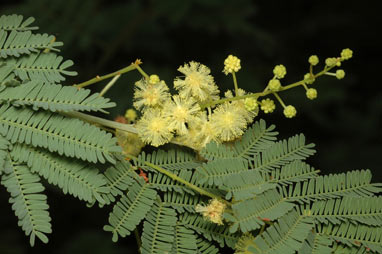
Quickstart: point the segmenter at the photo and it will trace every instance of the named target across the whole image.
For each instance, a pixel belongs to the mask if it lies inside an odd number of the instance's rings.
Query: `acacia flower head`
[[[227,75],[230,73],[238,72],[241,68],[240,61],[240,59],[235,56],[231,55],[230,55],[225,59],[224,63],[224,67],[223,72]]]
[[[281,84],[279,80],[277,79],[271,79],[268,84],[269,89],[273,91],[277,91],[281,88]]]
[[[223,225],[222,215],[226,206],[226,205],[220,201],[216,199],[212,199],[207,206],[199,205],[201,204],[196,205],[195,210],[197,212],[202,213],[203,217],[204,217],[208,220],[219,225]]]
[[[245,118],[242,114],[238,114],[238,108],[235,104],[229,103],[225,103],[218,106],[214,111],[211,117],[211,120],[214,124],[218,133],[218,137],[223,141],[231,141],[239,137],[243,134],[243,130],[245,130],[247,126],[247,122]]]
[[[261,110],[265,111],[263,112],[266,113],[272,113],[275,109],[276,107],[274,101],[268,98],[261,100]]]
[[[306,84],[310,84],[314,83],[315,79],[314,76],[309,73],[306,73],[304,76],[304,81]]]
[[[199,104],[192,98],[182,98],[177,95],[173,97],[173,101],[169,101],[165,106],[163,110],[163,116],[169,119],[169,125],[168,127],[172,130],[176,131],[178,134],[182,135],[186,134],[188,130],[187,131],[186,123],[191,122],[195,116],[200,110]]]
[[[285,76],[287,72],[286,73],[286,69],[284,65],[276,65],[273,70],[273,72],[276,78],[280,79],[284,77]]]
[[[351,58],[352,58],[353,54],[353,51],[351,49],[347,48],[345,49],[343,49],[341,53],[341,59],[343,60],[347,60]]]
[[[178,71],[185,75],[185,79],[176,78],[174,81],[174,88],[179,91],[179,95],[183,98],[188,98],[192,97],[200,102],[204,101],[208,99],[218,99],[218,95],[219,91],[214,81],[214,78],[210,74],[210,69],[206,66],[202,64],[195,62],[191,61],[190,63],[185,65],[178,68]]]
[[[345,77],[345,73],[344,70],[340,69],[337,70],[335,75],[337,79],[343,79]]]
[[[162,111],[158,109],[150,109],[152,108],[146,110],[141,118],[137,121],[136,125],[137,131],[138,129],[138,134],[142,141],[147,144],[150,144],[157,147],[166,143],[170,141],[173,136],[171,129],[167,126],[169,126],[169,122],[168,118],[163,117]]]
[[[209,120],[207,116],[206,112],[201,112],[195,117],[193,121],[188,124],[189,129],[189,133],[185,136],[181,136],[181,141],[187,143],[191,143],[195,149],[200,150],[204,147],[210,142],[213,141],[218,143],[220,142],[217,136],[218,132],[217,132],[215,123]]]
[[[235,100],[231,102],[232,106],[234,106],[236,113],[244,117],[248,124],[249,123],[253,122],[254,117],[256,117],[258,113],[256,100],[255,99],[256,105],[255,104],[253,100],[250,100],[253,98],[247,98],[245,99],[239,100]],[[237,96],[242,96],[246,95],[246,91],[240,88],[237,91]],[[227,90],[225,93],[225,97],[228,98],[233,98],[233,94],[231,90]]]
[[[319,59],[317,55],[313,55],[309,57],[308,62],[313,66],[317,65],[319,63]]]
[[[253,111],[257,109],[258,108],[258,104],[256,99],[252,97],[248,98],[247,97],[244,101],[245,108],[249,111]]]
[[[290,118],[294,118],[292,117],[296,116],[297,111],[296,110],[294,106],[290,105],[289,105],[285,107],[283,112],[285,116],[285,117]]]
[[[142,79],[135,83],[134,102],[133,104],[135,108],[139,110],[143,108],[162,106],[164,102],[170,98],[169,90],[167,86],[163,80],[159,82],[154,85],[149,84],[148,80]]]
[[[316,98],[317,98],[317,90],[313,88],[309,88],[308,90],[307,88],[306,94],[307,98],[311,99],[312,100]]]

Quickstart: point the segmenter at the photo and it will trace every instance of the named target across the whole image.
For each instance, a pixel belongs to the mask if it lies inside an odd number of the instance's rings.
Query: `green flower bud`
[[[340,69],[336,71],[336,78],[339,79],[343,79],[345,77],[345,73],[344,70]]]
[[[289,105],[285,107],[283,112],[285,116],[285,117],[290,118],[291,118],[295,117],[297,112],[294,106],[290,105]]]
[[[307,99],[308,98],[312,100],[316,98],[317,98],[317,90],[313,88],[309,88],[306,92]]]
[[[286,69],[284,65],[278,65],[274,67],[273,72],[276,77],[276,78],[280,79],[284,77],[286,74]]]
[[[319,63],[319,59],[317,55],[313,55],[311,56],[310,56],[308,60],[311,65],[314,66],[318,64]]]
[[[273,91],[277,91],[281,88],[281,84],[279,80],[277,79],[273,79],[269,81],[268,85],[269,89]]]

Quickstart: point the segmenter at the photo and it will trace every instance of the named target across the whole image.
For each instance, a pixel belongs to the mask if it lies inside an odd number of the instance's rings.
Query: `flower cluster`
[[[225,204],[220,201],[216,199],[212,199],[207,206],[204,206],[199,204],[195,207],[195,211],[199,213],[202,213],[203,217],[208,220],[219,225],[223,225],[222,215],[226,206]]]
[[[211,141],[219,142],[230,141],[240,137],[244,132],[248,124],[252,122],[258,111],[257,101],[253,97],[248,100],[239,100],[223,103],[216,106],[211,106],[205,111],[199,106],[204,103],[214,101],[219,99],[219,90],[213,78],[210,74],[210,69],[202,64],[193,61],[177,68],[184,75],[174,80],[174,87],[179,93],[171,96],[168,88],[165,82],[160,80],[157,75],[152,75],[135,83],[134,103],[134,107],[142,113],[141,118],[137,121],[136,126],[138,133],[144,143],[159,146],[172,141],[180,143],[198,150],[202,148]],[[225,60],[225,70],[232,72],[237,72],[240,68],[240,59],[231,55]],[[242,96],[246,94],[244,90],[238,89],[237,96]],[[232,91],[226,92],[226,98],[233,98]]]
[[[292,118],[297,115],[297,109],[292,105],[286,105],[278,93],[297,86],[303,86],[306,91],[306,97],[311,100],[317,98],[317,90],[307,86],[313,84],[318,77],[325,74],[334,76],[338,79],[344,78],[345,73],[341,68],[334,73],[328,72],[333,68],[341,65],[341,62],[351,58],[353,53],[350,49],[344,49],[339,57],[326,57],[324,70],[314,75],[313,69],[319,62],[318,56],[314,55],[309,57],[309,70],[301,81],[285,86],[279,81],[286,76],[287,71],[284,65],[276,65],[273,70],[273,75],[263,92],[250,94],[238,87],[235,73],[241,69],[240,59],[230,54],[225,60],[223,72],[227,74],[233,74],[234,92],[230,90],[226,91],[224,99],[219,96],[220,92],[208,67],[200,63],[192,61],[181,66],[177,69],[182,75],[174,79],[173,86],[177,93],[172,95],[166,83],[156,75],[149,76],[145,73],[144,78],[135,83],[134,101],[133,106],[142,113],[140,118],[135,122],[136,115],[135,111],[126,111],[126,118],[130,123],[134,123],[138,131],[138,135],[144,143],[159,146],[171,141],[180,144],[199,150],[212,141],[219,143],[223,142],[232,141],[242,136],[248,126],[261,110],[265,113],[272,113],[276,108],[275,101],[269,98],[258,99],[265,96],[274,96],[282,107],[285,117]]]

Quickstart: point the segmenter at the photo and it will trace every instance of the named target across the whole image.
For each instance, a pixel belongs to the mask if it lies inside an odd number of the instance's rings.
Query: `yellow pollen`
[[[155,118],[151,123],[149,129],[150,127],[150,130],[154,132],[158,132],[162,129],[164,128],[163,124],[164,123],[159,120],[155,120]]]
[[[179,107],[174,111],[173,115],[176,120],[181,121],[185,121],[187,117],[187,113],[185,109],[180,107]]]
[[[199,73],[193,73],[189,74],[186,78],[186,80],[191,86],[196,87],[200,86],[200,78],[198,74]]]

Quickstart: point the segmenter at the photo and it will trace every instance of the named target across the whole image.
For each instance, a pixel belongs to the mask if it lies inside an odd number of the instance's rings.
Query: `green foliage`
[[[137,166],[143,169],[150,171],[156,171],[149,166],[145,165],[144,161],[145,162],[149,162],[156,165],[168,170],[173,171],[182,171],[186,170],[193,169],[198,166],[201,162],[196,161],[195,156],[191,153],[183,151],[179,149],[180,150],[169,150],[168,152],[161,150],[155,151],[151,154],[147,154],[144,152],[141,153],[136,161]]]
[[[36,237],[46,244],[51,228],[47,200],[40,177],[71,195],[91,205],[97,202],[99,206],[114,205],[104,230],[112,233],[113,242],[134,232],[142,237],[141,253],[219,253],[216,243],[222,248],[230,248],[239,253],[363,253],[367,250],[375,253],[382,252],[382,201],[378,194],[382,191],[381,184],[372,183],[370,170],[354,171],[342,174],[322,176],[304,160],[315,153],[314,145],[306,142],[304,135],[300,134],[277,142],[275,126],[267,126],[264,120],[257,121],[239,140],[223,144],[209,143],[198,155],[189,150],[176,149],[155,151],[150,154],[144,152],[128,161],[123,155],[112,134],[81,120],[68,116],[75,111],[104,112],[115,104],[97,94],[90,95],[89,90],[60,85],[65,80],[65,76],[77,74],[67,69],[74,63],[56,54],[61,43],[55,42],[54,36],[34,34],[35,27],[29,27],[33,19],[24,20],[19,15],[0,16],[0,171],[1,183],[10,195],[10,201],[21,226],[33,246]],[[216,203],[225,212],[217,212]],[[106,170],[97,170],[103,163]]]
[[[193,231],[188,229],[181,225],[177,224],[175,228],[175,233],[174,242],[172,248],[172,254],[188,254],[197,253],[197,248],[196,237],[193,233]]]
[[[30,144],[35,147],[47,148],[50,152],[58,152],[58,154],[70,157],[74,157],[92,162],[98,162],[105,163],[105,159],[111,162],[115,161],[111,153],[118,152],[122,149],[116,145],[116,139],[110,134],[94,126],[77,119],[73,119],[57,114],[44,111],[37,111],[27,108],[18,108],[4,104],[0,109],[0,133],[6,138],[13,143],[23,143]]]
[[[233,248],[240,237],[236,234],[230,233],[227,227],[221,226],[214,223],[208,221],[204,219],[201,215],[186,212],[179,218],[181,223],[181,224],[188,228],[189,228],[201,235],[205,238],[210,241],[212,240],[218,242],[221,247],[226,245]]]
[[[319,201],[312,203],[310,207],[304,208],[309,210],[310,216],[314,218],[317,222],[325,224],[331,223],[332,224],[340,224],[347,221],[351,221],[353,223],[358,223],[367,225],[372,226],[382,226],[382,197],[358,197],[346,196],[342,199],[332,199]]]
[[[33,53],[29,55],[23,56],[19,58],[13,58],[7,59],[8,64],[14,67],[14,73],[20,80],[25,81],[32,80],[45,83],[56,83],[64,81],[65,79],[64,75],[72,76],[77,75],[77,72],[65,70],[72,66],[73,62],[70,60],[63,61],[62,57],[50,52],[46,53],[42,52],[43,53]]]
[[[65,81],[65,75],[76,75],[76,72],[67,69],[74,63],[56,54],[62,43],[56,42],[54,36],[45,34],[35,34],[36,27],[30,26],[34,19],[30,18],[23,20],[22,16],[16,15],[0,16],[0,170],[1,184],[5,186],[11,197],[9,201],[19,221],[19,225],[30,238],[30,245],[34,245],[36,237],[44,243],[48,242],[47,234],[52,232],[47,201],[43,186],[40,182],[40,176],[62,190],[64,194],[69,194],[79,199],[91,204],[97,201],[100,206],[109,202],[105,197],[109,197],[111,190],[107,179],[97,168],[96,163],[115,163],[115,154],[121,151],[112,135],[94,126],[77,119],[65,116],[62,112],[85,111],[99,111],[104,112],[115,104],[97,94],[90,95],[90,91],[85,89],[79,90],[70,86],[63,86],[56,83]]]
[[[7,89],[3,92],[0,93],[0,102],[4,103],[9,102],[15,106],[32,106],[34,110],[38,110],[40,108],[54,112],[59,111],[63,112],[74,111],[100,111],[106,113],[105,108],[109,108],[115,106],[115,103],[109,102],[109,99],[100,97],[98,93],[95,93],[89,96],[91,90],[85,89],[78,90],[77,88],[69,86],[64,86],[53,84],[46,84],[35,81],[31,81],[21,85]]]
[[[105,204],[109,204],[115,201],[115,197],[121,196],[135,181],[133,180],[137,178],[137,174],[134,171],[131,164],[127,162],[122,162],[124,159],[120,155],[116,164],[109,167],[104,173],[107,183],[108,188],[111,192],[103,194],[102,198],[105,200]]]
[[[26,163],[33,174],[36,173],[47,180],[51,184],[56,185],[61,188],[64,194],[68,193],[81,200],[91,203],[96,200],[101,204],[105,202],[102,197],[105,193],[111,192],[106,184],[106,180],[103,174],[100,174],[98,170],[92,165],[79,161],[73,163],[73,159],[66,158],[53,153],[51,153],[26,145],[16,144],[10,153],[13,159],[20,163]]]
[[[198,249],[198,254],[215,254],[219,253],[219,249],[211,243],[212,242],[202,238],[197,238],[196,242]]]
[[[233,218],[227,215],[227,219],[231,220],[233,223],[230,229],[231,232],[236,232],[238,228],[244,233],[260,228],[264,224],[264,220],[268,220],[273,221],[281,217],[292,209],[293,209],[294,205],[285,201],[282,196],[275,190],[269,190],[259,195],[254,195],[254,198],[245,200],[232,205],[233,214]],[[252,209],[247,209],[249,207]]]
[[[356,170],[345,173],[325,175],[310,179],[309,181],[297,182],[296,185],[291,185],[287,187],[283,186],[282,190],[284,197],[291,201],[296,201],[300,203],[307,202],[314,200],[319,200],[339,197],[344,196],[355,196],[368,197],[373,195],[382,191],[380,183],[371,183],[371,174],[370,170]]]
[[[42,194],[44,188],[40,182],[40,177],[37,175],[32,173],[28,167],[24,165],[19,165],[8,156],[4,166],[4,174],[1,179],[1,185],[6,187],[11,196],[9,200],[15,213],[19,220],[18,225],[24,230],[26,235],[30,237],[30,243],[32,247],[35,242],[35,237],[38,237],[42,242],[47,243],[49,238],[44,234],[51,233],[51,225],[50,223],[51,219],[49,215],[46,195]]]
[[[299,250],[313,227],[313,223],[312,219],[305,217],[301,216],[296,210],[292,210],[287,214],[271,226],[262,234],[256,237],[253,241],[248,247],[248,251],[251,253],[264,253],[287,254],[292,254]]]
[[[32,17],[30,17],[23,21],[23,16],[14,14],[12,15],[4,15],[0,16],[0,28],[1,30],[10,31],[17,31],[34,30],[38,28],[39,27],[29,27],[30,24],[34,22],[35,19]]]
[[[113,240],[115,243],[118,239],[118,235],[124,237],[130,234],[145,216],[150,209],[154,202],[156,197],[156,191],[151,188],[150,189],[150,185],[145,183],[142,179],[138,179],[130,188],[127,195],[122,196],[120,200],[114,205],[113,211],[114,212],[110,213],[109,220],[110,225],[105,225],[104,228],[105,231],[109,231],[113,233]]]
[[[332,240],[340,242],[345,245],[351,248],[367,248],[376,253],[382,253],[382,228],[378,226],[372,227],[365,225],[360,224],[356,224],[347,221],[342,223],[338,225],[334,225],[330,223],[326,225],[324,224],[317,226],[317,232],[324,235],[328,236]]]
[[[177,219],[176,216],[176,212],[172,208],[164,207],[164,204],[158,199],[157,199],[147,216],[143,226],[142,241],[142,245],[140,250],[142,254],[153,254],[170,253],[172,249],[175,238],[175,228]],[[193,244],[192,243],[192,239],[188,240]],[[179,248],[178,244],[174,245]]]
[[[39,52],[40,49],[47,49],[55,51],[57,46],[61,46],[64,45],[60,42],[55,42],[55,36],[49,36],[46,34],[34,34],[30,31],[17,32],[16,30],[13,30],[9,33],[3,30],[0,30],[0,38],[3,40],[0,40],[0,57],[5,58],[9,56],[13,56],[18,57],[23,54],[30,54],[33,52]]]

